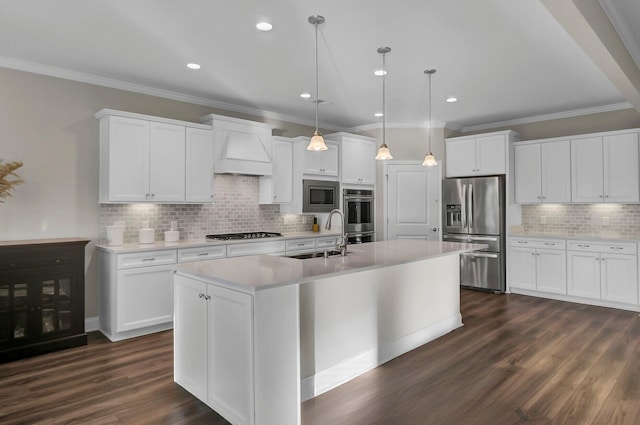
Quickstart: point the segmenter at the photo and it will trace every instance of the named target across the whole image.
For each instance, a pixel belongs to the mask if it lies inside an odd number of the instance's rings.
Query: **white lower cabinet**
[[[253,297],[250,295],[175,275],[175,313],[174,337],[175,345],[174,378],[176,382],[235,425],[254,423],[253,381],[254,377],[253,360]]]
[[[100,259],[100,329],[112,342],[171,328],[173,323],[173,275],[177,261],[177,249],[169,249],[120,254],[101,252]]]
[[[637,243],[623,243],[611,244],[582,241],[573,241],[569,243],[567,254],[568,280],[568,294],[572,295],[587,298],[637,305],[638,301],[638,276]]]
[[[561,294],[566,294],[566,263],[565,240],[517,239],[511,239],[508,258],[510,277],[510,287],[526,289]]]

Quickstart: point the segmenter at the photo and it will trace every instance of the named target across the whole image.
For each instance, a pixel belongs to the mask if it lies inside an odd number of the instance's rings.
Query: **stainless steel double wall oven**
[[[347,237],[350,244],[359,243],[371,242],[375,241],[375,222],[374,218],[375,204],[374,191],[366,189],[343,189],[343,211],[345,216]]]

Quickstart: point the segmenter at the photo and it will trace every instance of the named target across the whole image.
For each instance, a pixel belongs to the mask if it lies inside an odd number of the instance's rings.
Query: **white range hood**
[[[264,176],[273,174],[271,139],[272,135],[272,128],[267,124],[223,116],[211,114],[202,118],[203,122],[213,126],[215,146],[215,173],[223,174],[227,173]]]

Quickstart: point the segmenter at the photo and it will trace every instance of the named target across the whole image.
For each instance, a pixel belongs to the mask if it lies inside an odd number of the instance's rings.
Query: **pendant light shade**
[[[383,64],[382,71],[382,124],[383,122],[382,131],[382,143],[379,149],[375,158],[377,160],[387,160],[394,159],[386,143],[386,84],[386,63],[385,58],[386,54],[392,50],[388,47],[381,47],[376,50],[382,55]]]
[[[431,115],[431,76],[437,71],[434,69],[428,69],[423,72],[428,75],[428,83],[429,115],[429,119],[428,123],[429,127],[428,132],[428,152],[426,155],[422,164],[424,166],[436,166],[437,164],[435,157],[431,151],[432,128]]]
[[[315,74],[316,88],[315,111],[315,131],[307,147],[307,150],[314,151],[323,151],[328,149],[320,132],[318,126],[318,107],[320,100],[319,96],[318,60],[318,25],[324,23],[325,20],[323,16],[317,15],[313,15],[308,18],[308,22],[315,26]]]

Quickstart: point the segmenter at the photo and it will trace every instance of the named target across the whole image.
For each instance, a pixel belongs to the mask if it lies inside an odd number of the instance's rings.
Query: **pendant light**
[[[437,71],[434,69],[428,69],[423,72],[428,75],[428,79],[429,83],[428,85],[429,91],[429,114],[428,145],[428,152],[424,159],[422,166],[436,166],[437,164],[435,157],[431,151],[432,128],[431,115],[431,76]]]
[[[382,118],[382,143],[380,147],[375,158],[377,160],[389,160],[393,158],[388,147],[386,143],[386,107],[385,96],[386,88],[385,84],[386,76],[386,66],[385,57],[386,53],[390,52],[392,48],[386,47],[381,47],[376,50],[382,55],[383,66],[382,69]]]
[[[320,99],[319,97],[318,82],[318,25],[324,23],[325,19],[323,16],[317,15],[313,15],[308,18],[308,22],[315,26],[315,70],[316,88],[315,111],[315,131],[307,147],[307,150],[314,151],[323,151],[328,149],[318,127],[318,107]]]

